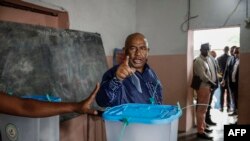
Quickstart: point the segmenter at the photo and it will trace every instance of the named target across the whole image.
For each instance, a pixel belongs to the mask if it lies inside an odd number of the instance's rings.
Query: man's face
[[[210,48],[208,47],[206,48],[202,48],[200,49],[201,55],[205,56],[204,57],[208,56],[208,55]]]
[[[239,58],[240,54],[239,48],[235,48],[234,51],[234,56],[237,58]]]
[[[210,54],[212,57],[216,58],[217,55],[215,51],[211,51]]]
[[[147,42],[145,41],[144,37],[140,36],[136,36],[132,38],[131,39],[125,48],[126,52],[126,56],[127,54],[129,57],[129,65],[134,68],[138,71],[142,72],[145,64],[147,61],[149,49],[147,46]]]
[[[233,56],[234,56],[234,51],[235,47],[231,47],[230,51],[230,55]]]

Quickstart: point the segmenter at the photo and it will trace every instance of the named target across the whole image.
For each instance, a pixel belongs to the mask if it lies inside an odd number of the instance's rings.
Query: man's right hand
[[[209,81],[208,83],[209,83],[211,89],[216,89],[217,88],[217,84],[213,82]]]
[[[116,72],[116,76],[119,80],[123,80],[127,77],[132,75],[135,71],[135,69],[130,67],[129,64],[129,56],[126,56],[126,58],[123,63],[119,66]]]
[[[78,103],[78,107],[76,112],[78,113],[82,113],[89,114],[97,115],[98,113],[97,111],[91,108],[92,105],[95,100],[95,98],[100,87],[100,85],[101,84],[97,83],[95,88],[92,92],[89,97],[88,97],[84,100]]]

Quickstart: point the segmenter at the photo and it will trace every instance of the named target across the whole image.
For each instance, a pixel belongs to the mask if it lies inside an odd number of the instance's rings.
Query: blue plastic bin
[[[29,118],[25,117],[15,116],[4,114],[0,114],[0,127],[2,139],[2,141],[59,141],[59,116],[60,115],[43,118]],[[41,101],[60,102],[61,102],[61,98],[52,96],[44,95],[46,96],[24,96],[21,98],[28,98]],[[11,105],[11,100],[10,103]]]
[[[173,105],[162,105],[140,104],[126,104],[114,107],[113,107],[104,112],[103,117],[105,121],[105,125],[107,138],[107,141],[177,141],[178,125],[179,118],[182,113],[180,107]]]

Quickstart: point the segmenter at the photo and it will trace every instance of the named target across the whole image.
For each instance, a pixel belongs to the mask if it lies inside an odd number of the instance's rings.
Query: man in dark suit
[[[233,102],[235,106],[234,111],[231,115],[236,115],[237,113],[237,107],[238,89],[238,80],[239,58],[239,48],[237,47],[235,47],[233,53],[234,51],[234,55],[229,58],[227,62],[223,77],[222,83],[221,83],[224,87],[227,82],[228,88],[228,90]]]
[[[222,76],[224,75],[224,73],[226,66],[227,61],[230,56],[228,55],[229,49],[229,48],[227,45],[224,49],[224,55],[223,53],[220,57],[219,56],[217,60],[219,65],[219,74]],[[221,109],[219,110],[223,111],[224,105],[224,101],[225,91],[227,88],[227,92],[228,91],[226,83],[225,86],[222,86],[220,87],[221,91],[221,98],[220,96],[221,100],[220,98]],[[231,97],[227,96],[227,108],[229,111],[230,107],[230,98]],[[220,79],[220,81],[222,81],[222,77]]]

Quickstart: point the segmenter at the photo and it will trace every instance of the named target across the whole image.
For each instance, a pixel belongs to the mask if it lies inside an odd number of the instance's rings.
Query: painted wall
[[[70,24],[70,28],[85,31],[97,32],[102,35],[103,43],[110,67],[112,65],[111,56],[114,48],[123,46],[125,37],[132,32],[138,31],[144,33],[148,39],[151,48],[149,62],[159,75],[164,87],[164,103],[175,104],[178,100],[182,106],[186,106],[190,104],[191,97],[190,88],[190,76],[192,69],[192,56],[190,53],[192,49],[192,45],[188,41],[188,33],[181,30],[181,24],[186,20],[188,8],[188,0],[101,0],[76,0],[72,1],[64,0],[42,0],[42,1],[55,4],[64,8],[69,12]],[[237,4],[239,0],[191,0],[191,16],[199,15],[197,18],[190,20],[190,29],[220,28],[224,25],[226,20]],[[228,21],[225,26],[241,26],[241,49],[242,57],[240,67],[241,72],[240,77],[240,95],[241,105],[238,107],[244,109],[239,112],[239,120],[245,123],[249,123],[248,119],[250,114],[242,116],[243,112],[245,113],[244,108],[246,109],[249,97],[247,94],[250,88],[245,86],[250,84],[249,68],[245,59],[249,59],[250,46],[249,35],[249,29],[244,29],[244,21],[246,13],[246,7],[245,9],[246,0],[242,0],[238,8]],[[191,120],[192,110],[186,110],[180,121],[179,130],[188,130],[191,126],[190,122]]]
[[[150,48],[151,48],[150,53],[152,55],[165,55],[186,54],[187,38],[187,34],[182,32],[180,29],[181,25],[184,21],[186,16],[187,8],[187,1],[183,0],[153,0],[155,1],[149,0],[137,0],[136,15],[137,22],[136,23],[136,30],[145,34],[148,39]]]
[[[195,29],[214,28],[218,28],[228,26],[236,26],[241,24],[245,17],[246,9],[246,0],[241,0],[237,9],[225,25],[226,20],[239,2],[239,0],[219,0],[221,1],[213,0],[208,0],[210,1],[204,0],[191,0],[191,16],[199,15],[198,16],[198,17],[192,20],[191,21],[191,29]]]
[[[192,91],[190,89],[190,80],[192,72],[192,60],[193,56],[190,54],[193,46],[188,42],[192,40],[192,38],[188,38],[188,32],[182,32],[180,26],[186,19],[188,8],[188,1],[178,0],[137,0],[136,15],[137,20],[136,23],[136,30],[145,34],[148,38],[150,44],[152,48],[150,54],[157,58],[151,63],[163,82],[164,90],[164,103],[174,103],[178,100],[183,107],[191,104]],[[246,0],[241,0],[237,9],[226,24],[224,23],[239,1],[233,0],[191,0],[190,9],[191,16],[199,15],[197,18],[190,20],[190,29],[194,30],[198,29],[213,28],[219,28],[224,26],[241,26],[241,53],[245,56],[244,53],[250,52],[249,29],[244,29],[244,21],[246,13]],[[179,130],[186,130],[190,129],[192,120],[192,109],[187,109],[180,120]],[[244,85],[249,85],[249,79],[245,79],[243,78],[249,78],[249,73],[250,68],[246,65],[244,65],[245,60],[241,60],[240,68],[247,71],[240,74],[240,78],[244,80]],[[246,95],[249,88],[240,84],[240,90],[243,86],[245,89],[241,90],[241,95],[245,97],[250,97]],[[239,107],[244,111],[247,101],[245,99]],[[242,116],[239,121],[250,122]],[[243,58],[249,59],[248,54]],[[170,78],[175,77],[175,80]],[[244,114],[248,119],[248,117]]]
[[[124,40],[128,34],[135,32],[135,25],[136,17],[135,13],[136,7],[136,0],[76,0],[72,1],[66,0],[41,0],[41,1],[62,7],[69,13],[70,29],[74,29],[83,31],[96,32],[101,34],[106,55],[111,57],[114,48],[122,48],[124,44]]]
[[[250,112],[249,108],[250,94],[249,96],[250,88],[250,68],[249,64],[250,56],[250,29],[246,29],[244,25],[245,24],[242,24],[241,29],[240,42],[241,46],[240,53],[240,62],[239,83],[239,114],[238,119],[240,124],[250,124]]]
[[[240,40],[241,50],[240,48],[241,53],[250,53],[250,40],[249,42],[250,36],[250,28],[248,29],[245,28],[245,24],[244,22],[241,26],[240,36]],[[250,5],[249,6],[250,8]]]
[[[47,15],[41,14],[36,13],[36,14],[26,11],[18,9],[13,8],[9,8],[2,6],[0,6],[0,19],[6,21],[22,23],[27,23],[37,25],[45,25],[49,27],[52,27],[57,28],[58,26],[58,17],[51,16]]]

